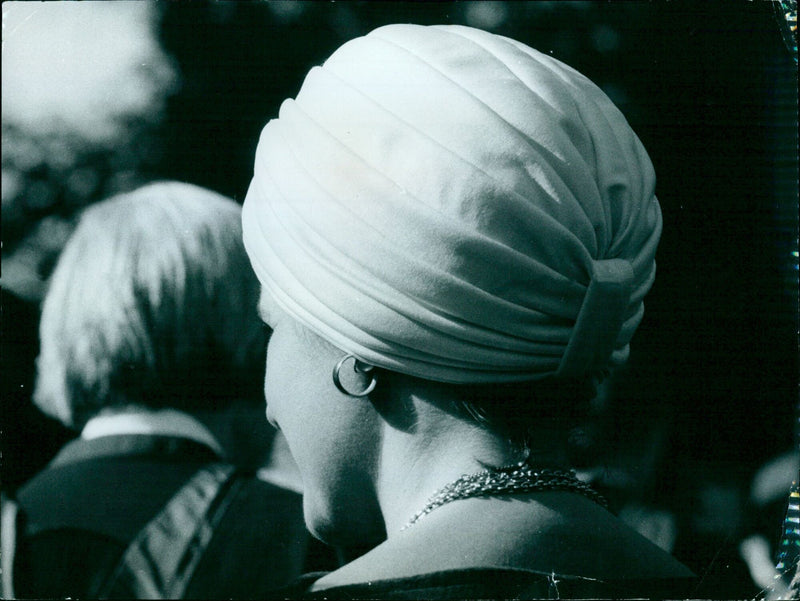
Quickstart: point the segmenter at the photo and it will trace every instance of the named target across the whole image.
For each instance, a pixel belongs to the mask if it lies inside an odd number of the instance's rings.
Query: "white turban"
[[[646,151],[622,115],[602,91],[575,70],[514,40],[463,26],[389,25],[343,45],[321,67],[312,68],[295,100],[287,99],[262,132],[243,212],[245,246],[263,287],[294,318],[336,346],[371,364],[427,379],[458,383],[516,381],[555,375],[576,378],[625,361],[630,340],[643,315],[643,298],[653,282],[662,215],[654,193],[655,175]]]

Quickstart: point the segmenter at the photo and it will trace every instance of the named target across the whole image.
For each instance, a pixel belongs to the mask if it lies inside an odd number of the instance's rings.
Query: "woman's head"
[[[34,401],[47,413],[76,428],[101,410],[132,405],[198,410],[224,409],[231,399],[250,399],[259,403],[258,378],[253,377],[263,366],[265,333],[253,311],[258,297],[258,285],[248,266],[241,240],[240,208],[234,201],[196,186],[175,182],[154,183],[87,208],[59,259],[44,300],[40,328],[41,345]]]
[[[262,133],[243,214],[245,245],[268,302],[336,350],[391,373],[442,384],[439,398],[454,398],[452,409],[521,441],[525,436],[513,421],[513,399],[541,404],[531,414],[533,420],[553,412],[552,381],[565,403],[586,402],[586,383],[627,357],[630,340],[643,315],[643,299],[655,276],[655,253],[661,230],[661,211],[654,195],[655,177],[647,154],[621,114],[594,84],[567,66],[514,41],[468,27],[392,25],[345,44],[322,66],[311,70],[296,98],[287,100]],[[474,384],[478,390],[507,393],[460,402],[458,391]],[[270,399],[268,374],[268,405],[284,393],[276,386]],[[287,434],[290,445],[309,433]],[[281,361],[271,346],[269,362]],[[327,379],[335,361],[330,352]]]
[[[646,152],[620,112],[594,84],[564,64],[511,40],[466,27],[386,26],[344,45],[322,66],[311,70],[295,100],[287,100],[263,131],[256,156],[255,173],[244,207],[244,236],[252,264],[264,287],[288,313],[327,340],[372,364],[430,380],[467,383],[531,380],[553,375],[578,378],[623,361],[643,311],[642,300],[655,276],[654,258],[661,227],[660,209],[654,194],[655,176]]]

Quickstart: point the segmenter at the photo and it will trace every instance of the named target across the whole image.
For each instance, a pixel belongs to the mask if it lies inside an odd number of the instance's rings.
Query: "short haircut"
[[[209,190],[180,182],[157,182],[95,204],[84,211],[55,268],[43,303],[40,327],[40,345],[34,401],[46,413],[77,429],[102,409],[132,405],[189,410],[222,408],[233,399],[263,402],[262,389],[266,333],[257,316],[258,283],[251,270],[241,240],[241,209],[234,201]]]

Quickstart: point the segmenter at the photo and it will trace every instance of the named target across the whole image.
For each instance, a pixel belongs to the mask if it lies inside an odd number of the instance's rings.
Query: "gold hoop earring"
[[[340,371],[345,362],[349,359],[353,358],[353,371],[356,373],[366,374],[373,370],[374,366],[362,363],[353,354],[347,354],[337,363],[332,372],[333,381],[337,389],[348,396],[357,397],[364,397],[370,394],[375,388],[377,384],[377,379],[374,374],[365,389],[359,392],[354,392],[346,389],[340,379]]]

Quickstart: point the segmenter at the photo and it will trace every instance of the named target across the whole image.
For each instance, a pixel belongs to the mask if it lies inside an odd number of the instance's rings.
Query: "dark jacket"
[[[383,580],[333,587],[314,592],[309,590],[323,573],[307,574],[275,594],[272,598],[297,599],[392,599],[405,600],[422,599],[431,600],[474,599],[566,599],[589,598],[621,599],[632,598],[643,599],[690,598],[697,584],[694,578],[624,580],[602,581],[578,577],[507,568],[475,568],[450,570],[410,577]]]
[[[14,584],[17,597],[63,597],[84,598],[97,596],[128,545],[202,467],[221,464],[212,449],[191,440],[171,436],[119,435],[70,442],[47,467],[18,491],[19,514],[14,572]],[[228,500],[184,593],[187,598],[253,598],[294,578],[303,569],[309,538],[303,524],[301,496],[250,476],[238,474]]]

